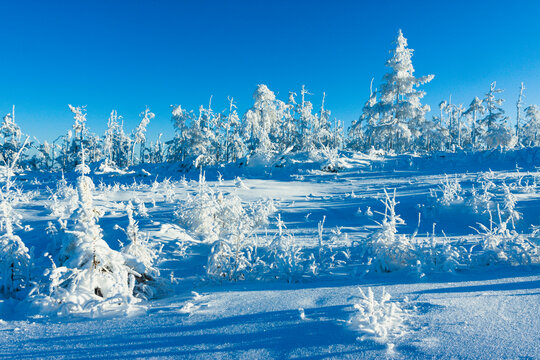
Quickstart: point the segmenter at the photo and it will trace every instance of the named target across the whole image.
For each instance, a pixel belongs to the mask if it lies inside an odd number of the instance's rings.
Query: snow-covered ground
[[[137,310],[127,315],[116,313],[108,316],[46,315],[31,311],[32,294],[21,300],[2,298],[0,329],[0,359],[121,358],[354,358],[468,358],[491,359],[513,358],[540,359],[540,268],[538,264],[538,236],[532,226],[540,224],[540,173],[536,167],[539,152],[532,150],[511,155],[492,153],[484,156],[447,154],[426,159],[411,156],[375,158],[349,154],[344,158],[339,172],[321,172],[319,164],[298,165],[290,158],[284,167],[206,169],[204,188],[197,172],[182,174],[172,166],[140,166],[131,173],[92,174],[94,205],[104,214],[99,221],[104,239],[112,249],[120,249],[127,236],[114,225],[129,226],[124,204],[133,201],[140,232],[148,234],[148,243],[162,248],[156,263],[162,281],[157,297],[137,303]],[[60,174],[24,173],[15,177],[25,192],[34,191],[31,201],[18,205],[25,228],[16,232],[28,247],[34,247],[33,282],[48,281],[43,272],[52,264],[44,254],[50,250],[45,229],[58,218],[50,213],[69,203],[69,198],[59,199],[57,208],[51,205]],[[236,195],[247,210],[242,216],[254,219],[248,243],[239,253],[251,255],[249,267],[224,275],[219,272],[223,263],[209,261],[221,236],[220,229],[198,226],[201,193],[212,207],[224,204],[237,211]],[[368,242],[392,220],[384,221],[386,189],[391,201],[395,189],[397,221],[397,240],[407,248],[381,249],[381,245]],[[269,259],[282,259],[297,250],[297,265],[273,267]],[[239,226],[232,214],[219,227]],[[77,174],[66,174],[67,183],[75,185]],[[222,216],[204,207],[215,221]],[[252,265],[258,255],[265,264]],[[501,229],[499,213],[508,230]],[[149,214],[144,217],[141,201]],[[280,246],[268,250],[276,240]],[[490,232],[490,212],[494,229]]]

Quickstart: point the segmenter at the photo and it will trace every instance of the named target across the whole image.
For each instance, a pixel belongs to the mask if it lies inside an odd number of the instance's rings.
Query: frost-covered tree
[[[129,305],[136,302],[134,290],[137,281],[144,281],[145,265],[136,259],[111,249],[104,239],[102,230],[98,223],[102,212],[93,205],[93,191],[95,186],[91,178],[86,175],[91,171],[85,162],[85,156],[83,152],[81,164],[77,166],[76,171],[80,174],[77,180],[77,207],[68,221],[63,224],[61,249],[57,259],[60,268],[53,264],[53,268],[50,274],[51,282],[49,290],[50,299],[55,306],[61,307],[66,313],[91,313],[119,308],[128,311]]]
[[[38,168],[46,170],[51,170],[54,164],[54,155],[53,151],[54,147],[54,144],[49,144],[49,142],[45,141],[43,143],[38,145],[37,148],[38,153],[41,160],[39,165]]]
[[[184,161],[187,156],[187,145],[189,134],[188,135],[189,124],[193,116],[192,112],[189,112],[180,105],[176,106],[171,105],[172,109],[172,116],[171,121],[175,130],[175,136],[172,140],[168,142],[169,146],[169,159],[172,161]]]
[[[218,125],[221,121],[221,114],[214,112],[211,106],[211,98],[208,107],[200,106],[198,117],[191,122],[189,142],[189,149],[192,151],[191,156],[194,160],[194,164],[197,168],[201,165],[209,165],[217,163],[222,155],[219,143]]]
[[[296,127],[297,132],[295,141],[291,144],[296,146],[297,150],[301,149],[310,152],[316,148],[317,142],[316,136],[318,118],[313,112],[313,105],[310,101],[306,100],[306,95],[311,95],[303,85],[300,93],[301,95],[300,101],[295,108],[297,126]]]
[[[132,152],[132,140],[124,132],[122,117],[118,115],[116,110],[112,110],[108,120],[108,127],[103,140],[103,155],[106,161],[109,166],[116,166],[120,168],[124,168],[130,165],[130,161]]]
[[[462,118],[464,111],[462,104],[456,105],[449,102],[445,108],[446,112],[448,116],[448,129],[451,137],[450,140],[452,147],[456,147],[461,148],[463,143],[463,138],[467,130],[463,123]]]
[[[14,158],[20,151],[22,147],[22,132],[19,126],[15,122],[15,106],[13,106],[12,112],[4,116],[2,124],[0,128],[0,135],[2,139],[0,151],[1,159],[6,166],[10,164],[14,163]],[[21,158],[23,155],[21,152]]]
[[[292,141],[287,142],[287,138],[283,135],[280,144],[287,144],[282,147],[281,151],[288,149],[289,147],[294,148],[298,151],[304,151],[310,153],[327,147],[332,149],[341,147],[343,143],[343,130],[341,124],[337,122],[332,124],[330,120],[331,111],[325,108],[325,101],[326,95],[324,92],[319,113],[313,113],[313,104],[305,99],[305,95],[311,95],[302,85],[301,94],[301,102],[295,106],[296,120],[296,125],[288,126],[289,118],[285,112],[282,128],[288,128],[292,127],[296,129],[296,138],[291,139]]]
[[[18,235],[14,234],[14,227],[21,227],[21,222],[22,216],[15,210],[15,206],[28,199],[27,197],[20,189],[16,188],[13,178],[15,165],[19,159],[28,139],[22,145],[18,153],[15,154],[11,162],[4,168],[5,172],[4,176],[5,180],[4,184],[0,188],[0,231],[3,233],[0,236],[0,273],[1,281],[0,286],[2,293],[6,296],[11,296],[16,297],[27,287],[30,277],[31,257],[31,253]]]
[[[479,121],[479,125],[482,129],[484,145],[488,148],[494,148],[500,146],[507,147],[511,147],[515,145],[516,139],[508,126],[508,119],[502,106],[504,100],[497,97],[503,90],[496,88],[496,82],[492,82],[489,92],[486,95],[483,101],[486,111],[486,116]]]
[[[372,84],[373,86],[373,80],[372,78],[370,88],[370,94],[369,98],[364,105],[362,113],[359,119],[353,121],[348,131],[348,147],[353,150],[359,151],[368,149],[375,145],[374,132],[379,119],[379,113],[377,110],[377,91],[373,91]]]
[[[525,123],[523,127],[522,136],[522,141],[523,145],[528,146],[540,146],[540,108],[536,105],[529,105],[525,110]]]
[[[227,116],[222,117],[223,121],[224,139],[223,138],[224,160],[226,162],[235,161],[245,153],[245,145],[241,136],[240,135],[240,128],[241,122],[232,97],[229,97],[229,108]]]
[[[155,116],[147,106],[144,111],[139,114],[141,120],[139,124],[135,129],[132,136],[133,138],[132,142],[131,155],[131,164],[134,165],[135,163],[135,149],[138,144],[139,146],[139,162],[143,163],[145,162],[146,140],[146,135],[147,127],[150,122]]]
[[[522,134],[521,133],[521,126],[522,119],[521,115],[523,106],[524,91],[525,89],[523,81],[520,86],[520,90],[517,102],[516,103],[516,122],[515,135],[517,138],[518,143],[521,143]]]
[[[369,114],[364,117],[370,119],[378,119],[370,132],[375,146],[389,150],[403,151],[410,147],[419,147],[422,141],[420,130],[425,119],[425,115],[430,109],[428,105],[422,105],[420,101],[424,96],[426,92],[417,90],[420,85],[430,82],[434,76],[430,75],[418,78],[414,77],[414,70],[411,59],[414,50],[407,48],[407,41],[400,29],[395,43],[397,47],[391,51],[392,56],[387,61],[385,65],[391,69],[383,78],[383,83],[379,89],[377,102],[368,107]]]
[[[344,136],[342,123],[339,121],[334,122],[333,127],[330,119],[331,111],[325,108],[326,93],[323,92],[323,96],[320,109],[317,118],[316,127],[315,125],[314,133],[316,134],[317,142],[317,147],[326,146],[334,148],[341,148],[344,143]]]
[[[169,142],[169,160],[183,162],[188,161],[197,166],[213,164],[223,156],[222,150],[219,143],[218,126],[221,122],[221,114],[217,114],[212,110],[210,101],[208,108],[200,106],[197,116],[193,111],[188,111],[179,106],[173,106],[172,115],[172,121],[175,128],[175,138]]]
[[[160,133],[155,143],[151,142],[149,147],[148,150],[149,155],[148,153],[149,162],[152,163],[160,163],[164,162],[166,157],[165,152],[165,147],[161,139],[162,138],[162,134]]]
[[[83,150],[85,137],[88,132],[86,126],[86,106],[82,106],[76,107],[69,104],[68,106],[74,117],[74,123],[72,127],[73,131],[71,135],[71,143],[69,151],[72,156],[71,166],[78,166],[78,154]]]
[[[280,128],[282,124],[282,120],[288,105],[277,99],[272,91],[265,85],[258,85],[253,95],[255,101],[253,106],[244,114],[242,133],[246,143],[248,152],[262,154],[266,156],[270,156],[276,151],[278,144],[277,139],[275,135],[280,133]]]
[[[471,119],[471,145],[473,149],[478,148],[478,140],[482,135],[482,129],[478,125],[478,116],[484,115],[485,109],[483,105],[483,101],[476,96],[471,102],[468,107],[463,114]]]
[[[433,117],[432,119],[424,121],[422,125],[421,131],[423,139],[423,149],[428,152],[435,151],[441,151],[447,149],[448,144],[450,140],[450,133],[447,128],[442,125],[438,117]]]

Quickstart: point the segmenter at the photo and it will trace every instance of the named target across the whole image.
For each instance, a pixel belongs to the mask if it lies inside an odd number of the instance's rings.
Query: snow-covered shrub
[[[0,236],[0,255],[1,283],[0,285],[2,293],[6,296],[18,297],[19,293],[27,287],[30,279],[30,271],[32,258],[28,249],[22,241],[20,237],[8,231]]]
[[[370,259],[370,267],[376,271],[385,272],[390,272],[407,268],[416,263],[415,247],[410,237],[397,233],[397,226],[405,223],[395,211],[397,203],[395,199],[395,189],[393,195],[389,195],[385,188],[384,192],[385,198],[381,201],[385,207],[384,217],[382,223],[379,223],[378,229],[371,235],[366,244],[367,254]]]
[[[275,204],[273,200],[263,200],[262,199],[252,202],[250,202],[245,205],[246,211],[251,222],[251,226],[256,229],[256,228],[260,228],[268,225],[270,217],[273,214],[277,211]]]
[[[264,265],[257,254],[257,239],[255,231],[259,228],[268,224],[268,217],[276,210],[272,201],[257,201],[244,205],[239,197],[234,195],[225,195],[221,192],[209,186],[202,172],[194,194],[189,194],[187,199],[176,208],[176,215],[181,225],[187,228],[194,234],[201,236],[204,241],[213,243],[206,269],[208,277],[213,280],[237,281],[262,276]]]
[[[273,277],[286,279],[289,283],[294,282],[299,280],[306,270],[304,264],[305,258],[302,251],[302,247],[298,245],[293,234],[285,231],[285,227],[279,215],[277,220],[278,232],[269,244],[269,258],[267,262],[271,273]]]
[[[333,269],[347,264],[351,257],[351,253],[346,235],[345,236],[345,242],[342,239],[341,227],[336,227],[330,231],[331,234],[329,238],[325,238],[324,234],[324,224],[326,217],[324,216],[322,220],[318,223],[317,234],[318,245],[312,252],[308,249],[303,250],[306,254],[304,256],[307,260],[309,266],[304,266],[309,268],[309,273],[315,276],[325,273]]]
[[[181,225],[187,228],[193,233],[201,236],[207,241],[213,241],[226,239],[231,234],[247,234],[251,232],[255,229],[268,223],[268,217],[275,209],[271,201],[260,201],[244,206],[240,198],[234,195],[225,195],[221,192],[216,190],[208,185],[203,174],[201,174],[197,188],[193,195],[188,195],[188,198],[179,205],[176,211],[177,216]]]
[[[161,272],[155,267],[155,263],[161,249],[156,248],[156,246],[150,243],[147,235],[143,235],[139,230],[138,222],[134,220],[134,209],[132,203],[129,201],[125,208],[128,218],[128,226],[124,229],[117,225],[114,227],[123,231],[126,235],[128,241],[127,245],[123,244],[121,251],[124,254],[128,255],[125,260],[127,265],[135,269],[139,268],[141,262],[144,266],[144,271],[140,274],[141,278],[135,278],[138,280],[135,286],[135,294],[140,297],[147,298],[155,297],[158,285],[156,280]]]
[[[233,281],[245,280],[249,278],[255,278],[262,274],[257,269],[264,266],[261,259],[257,255],[257,248],[252,239],[250,239],[248,234],[241,233],[232,234],[225,240],[217,240],[213,245],[208,260],[206,271],[210,279],[218,281],[226,280]]]
[[[319,149],[315,153],[315,160],[320,161],[322,165],[321,170],[334,173],[339,171],[345,168],[345,164],[340,158],[338,148],[325,145],[321,145]]]
[[[148,210],[144,202],[138,198],[135,198],[135,203],[137,207],[137,209],[138,215],[146,218],[149,217]]]
[[[493,200],[495,196],[494,191],[498,188],[494,182],[494,176],[492,172],[488,172],[480,175],[477,181],[480,185],[480,189],[476,189],[474,185],[471,190],[466,201],[467,206],[468,206],[476,213],[485,213],[489,212],[494,205],[494,201]]]
[[[370,339],[383,344],[387,345],[389,350],[393,350],[396,341],[411,332],[411,321],[413,312],[410,307],[406,298],[402,302],[391,301],[391,296],[383,289],[380,300],[375,299],[372,289],[368,288],[367,296],[360,287],[360,295],[357,302],[354,305],[355,312],[348,322],[349,327],[353,330],[361,334],[359,340]]]
[[[413,235],[398,234],[396,225],[403,225],[404,221],[396,214],[395,207],[397,203],[395,199],[395,191],[392,197],[385,190],[385,198],[383,202],[386,208],[383,221],[379,225],[378,229],[360,246],[365,246],[365,252],[368,258],[367,262],[371,270],[382,272],[390,272],[404,270],[422,276],[429,273],[438,272],[453,272],[467,266],[467,251],[462,243],[458,241],[449,241],[446,237],[442,239],[435,237],[435,224],[433,228],[433,234],[425,238],[417,237],[416,231]]]
[[[504,192],[504,213],[508,218],[511,223],[513,229],[515,229],[515,222],[521,218],[521,215],[516,209],[517,200],[514,194],[510,190],[510,189],[506,183],[503,183],[502,185]]]
[[[173,203],[174,202],[175,192],[174,186],[170,179],[166,178],[165,178],[162,183],[163,193],[164,193],[165,201],[169,203]]]
[[[51,201],[48,205],[48,207],[51,211],[51,215],[59,219],[64,219],[70,216],[73,212],[77,206],[77,191],[71,186],[66,182],[63,172],[61,179],[57,181],[56,191],[51,195],[50,199]]]
[[[447,174],[444,180],[439,188],[442,192],[442,197],[438,198],[439,203],[443,205],[448,206],[454,203],[459,202],[463,200],[462,195],[461,197],[462,190],[461,186],[457,178],[450,180]]]
[[[480,241],[472,248],[472,264],[481,266],[500,264],[517,265],[523,265],[540,262],[540,253],[538,244],[534,242],[534,239],[529,239],[523,235],[518,233],[514,230],[509,230],[507,226],[510,219],[502,220],[501,212],[498,207],[499,224],[495,226],[490,214],[490,223],[489,227],[479,223],[480,230],[476,230],[480,236]]]
[[[512,188],[513,189],[519,192],[530,194],[532,194],[536,193],[537,185],[536,177],[529,174],[528,174],[526,179],[524,180],[525,176],[520,176],[517,181]]]
[[[101,175],[106,174],[119,174],[121,175],[126,173],[126,171],[119,169],[114,162],[108,158],[105,158],[99,165],[96,171],[95,170],[95,174]]]
[[[415,244],[416,248],[417,258],[416,268],[417,274],[421,277],[428,273],[439,272],[453,272],[465,268],[468,263],[468,253],[464,245],[459,242],[450,242],[445,235],[442,239],[435,237],[435,224],[433,224],[433,229],[431,236],[422,239],[416,238]]]

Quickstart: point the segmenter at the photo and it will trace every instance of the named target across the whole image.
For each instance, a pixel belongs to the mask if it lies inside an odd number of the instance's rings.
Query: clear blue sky
[[[540,1],[239,1],[47,1],[14,1],[1,3],[0,112],[9,113],[12,104],[16,105],[17,120],[26,133],[49,140],[65,132],[73,123],[67,104],[88,105],[88,124],[93,132],[104,132],[107,116],[113,108],[123,115],[129,132],[138,120],[138,114],[147,104],[158,115],[149,130],[152,137],[162,131],[166,139],[172,136],[169,104],[179,104],[195,109],[213,96],[214,110],[225,109],[227,96],[234,96],[241,113],[251,105],[251,96],[257,83],[265,83],[285,101],[289,90],[298,91],[303,83],[314,95],[311,100],[318,105],[323,91],[327,92],[327,104],[335,116],[348,124],[359,115],[369,92],[370,79],[374,77],[376,87],[386,71],[384,62],[400,27],[414,51],[413,61],[417,75],[436,74],[435,80],[423,88],[428,92],[424,102],[436,109],[438,102],[452,94],[453,102],[468,104],[474,95],[482,96],[494,79],[503,90],[510,116],[515,117],[514,105],[520,82],[525,81],[527,102],[540,104]]]

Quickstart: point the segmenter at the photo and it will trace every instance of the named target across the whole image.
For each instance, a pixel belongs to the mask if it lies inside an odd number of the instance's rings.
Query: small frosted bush
[[[176,214],[180,224],[188,229],[194,234],[202,236],[205,241],[211,242],[228,238],[232,234],[246,234],[250,233],[255,229],[267,224],[269,215],[275,211],[275,207],[271,201],[260,201],[244,206],[240,198],[234,195],[225,195],[221,192],[216,190],[208,185],[203,174],[201,174],[197,188],[194,194],[189,196],[176,210]]]
[[[368,288],[367,296],[360,287],[360,296],[354,306],[355,312],[350,319],[348,323],[351,329],[361,334],[359,340],[370,339],[383,344],[387,344],[390,350],[394,347],[396,341],[411,332],[410,323],[412,315],[412,311],[406,308],[406,299],[402,302],[391,301],[391,296],[383,289],[380,300],[375,299],[372,289]]]
[[[534,241],[534,236],[530,239],[521,234],[519,234],[514,230],[509,230],[507,226],[510,219],[503,221],[501,217],[501,213],[499,210],[499,224],[496,226],[491,218],[489,227],[479,223],[480,230],[477,230],[480,236],[480,242],[473,247],[474,252],[472,259],[473,264],[482,266],[499,264],[518,265],[525,265],[540,262],[540,255],[538,243]]]
[[[406,268],[416,263],[416,258],[415,249],[410,237],[403,235],[397,233],[397,226],[405,223],[396,212],[395,209],[397,203],[395,199],[395,190],[391,197],[385,189],[385,197],[382,201],[385,207],[384,217],[377,230],[371,235],[366,244],[367,248],[367,254],[370,258],[369,262],[373,270],[383,272],[390,272]]]
[[[463,200],[462,195],[461,197],[462,190],[461,186],[457,178],[451,179],[450,180],[447,174],[444,181],[442,181],[442,185],[439,187],[443,195],[437,200],[443,205],[448,206]]]

